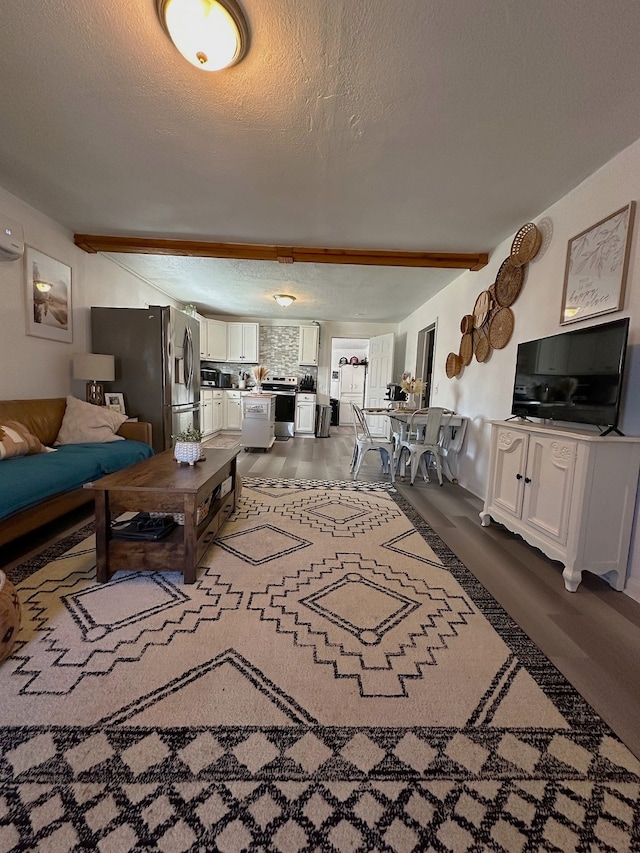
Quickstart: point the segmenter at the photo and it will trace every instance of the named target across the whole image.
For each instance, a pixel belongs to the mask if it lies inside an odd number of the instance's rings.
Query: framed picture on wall
[[[560,323],[565,324],[622,309],[624,304],[624,296],[635,210],[635,201],[627,205],[569,240],[567,255]]]
[[[26,322],[27,334],[34,336],[72,344],[73,337],[72,328],[72,272],[71,267],[29,246],[25,246],[25,280]]]

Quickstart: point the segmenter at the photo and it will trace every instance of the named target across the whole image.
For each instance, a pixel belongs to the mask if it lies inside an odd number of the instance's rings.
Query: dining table
[[[457,459],[464,442],[468,422],[468,418],[454,412],[452,415],[445,415],[441,426],[442,470],[445,477],[452,483],[458,482],[450,463],[457,469]],[[417,409],[405,408],[382,408],[370,407],[362,409],[365,415],[382,416],[388,417],[390,423],[395,420],[397,424],[406,426]],[[414,416],[413,424],[418,426],[426,424],[428,414],[428,410],[421,410],[419,415]]]

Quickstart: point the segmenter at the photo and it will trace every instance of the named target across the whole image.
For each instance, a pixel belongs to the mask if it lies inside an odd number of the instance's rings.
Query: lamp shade
[[[73,355],[73,375],[74,379],[106,382],[115,380],[115,360],[114,355],[86,353],[77,353]]]

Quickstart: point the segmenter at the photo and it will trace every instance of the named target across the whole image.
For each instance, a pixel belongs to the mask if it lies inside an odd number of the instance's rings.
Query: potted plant
[[[200,459],[202,455],[202,448],[201,444],[202,438],[202,433],[191,425],[188,428],[171,437],[175,440],[174,449],[174,457],[178,463],[184,462],[192,465]]]

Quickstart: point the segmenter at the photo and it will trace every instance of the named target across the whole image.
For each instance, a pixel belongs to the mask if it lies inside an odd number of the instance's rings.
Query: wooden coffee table
[[[182,571],[185,583],[193,583],[196,578],[196,566],[235,506],[237,481],[236,458],[241,446],[231,449],[206,449],[206,457],[192,466],[176,463],[171,449],[84,486],[95,492],[97,581],[106,582],[114,572],[121,570],[146,571]],[[154,541],[113,539],[111,533],[111,519],[125,511],[184,514],[184,525],[180,525],[164,538]],[[205,518],[197,522],[198,507],[228,478],[232,479],[229,493],[212,501]]]

